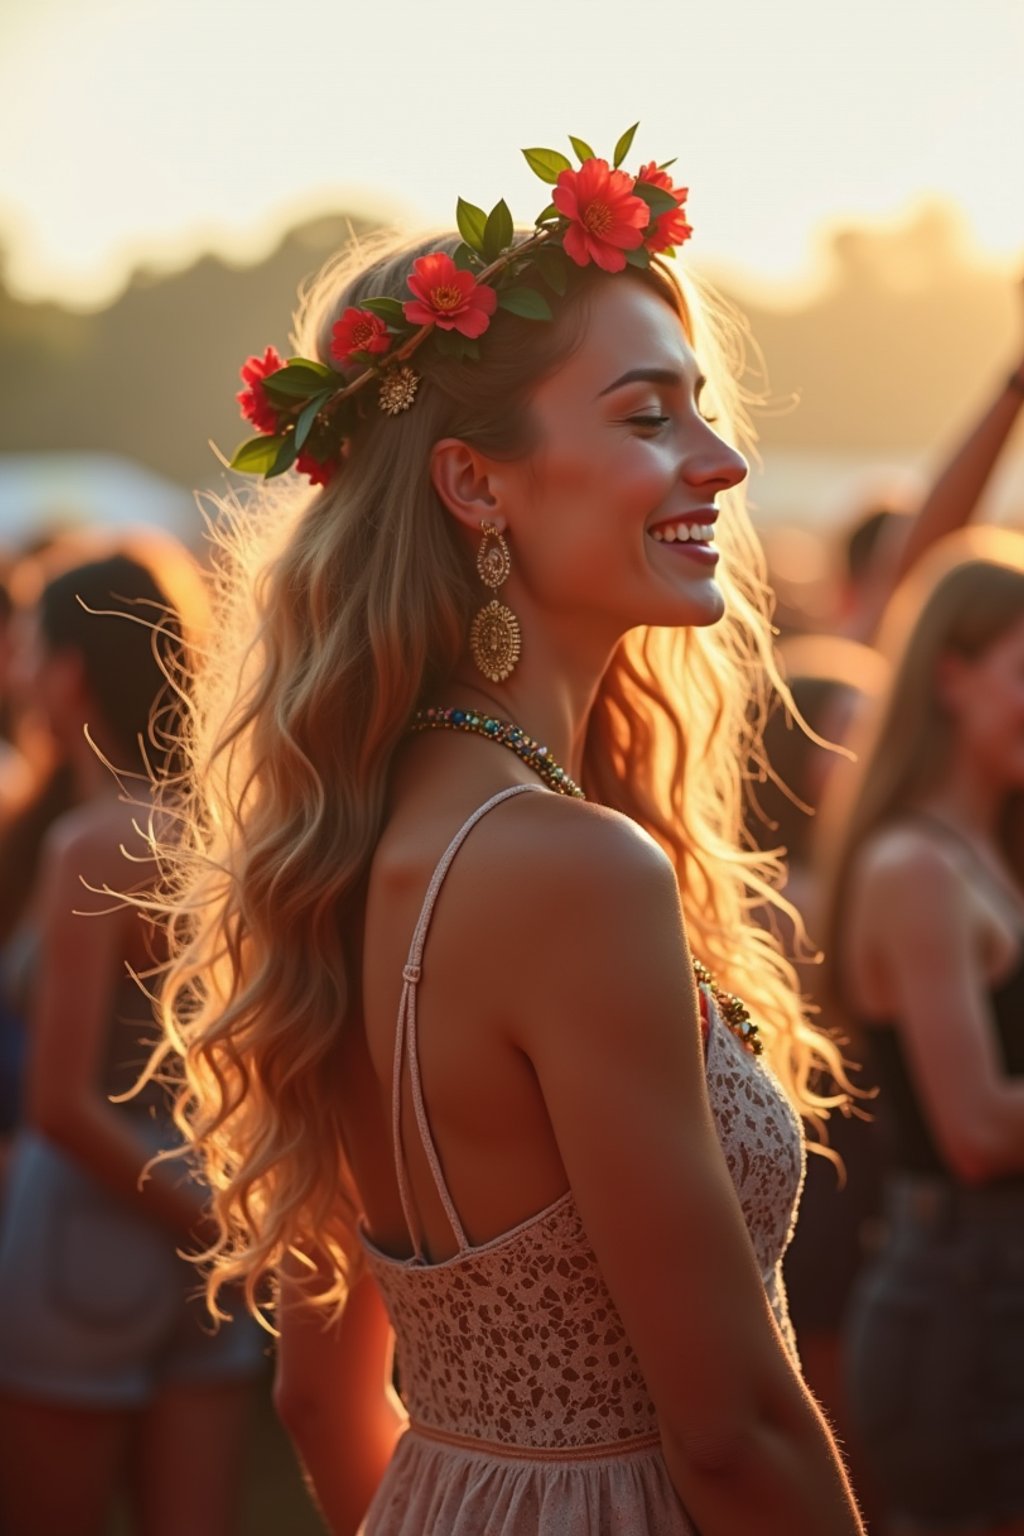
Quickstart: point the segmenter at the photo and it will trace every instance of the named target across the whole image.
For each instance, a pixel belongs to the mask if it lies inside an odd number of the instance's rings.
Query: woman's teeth
[[[651,530],[651,535],[656,541],[671,542],[683,542],[690,541],[708,543],[714,540],[714,525],[681,522],[675,525],[663,525]]]

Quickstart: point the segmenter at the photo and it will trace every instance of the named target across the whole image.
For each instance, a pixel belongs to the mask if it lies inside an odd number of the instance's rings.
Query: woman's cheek
[[[677,469],[674,457],[666,451],[642,442],[631,456],[624,479],[624,488],[628,490],[631,502],[640,503],[653,509],[659,506],[673,487],[677,476]]]

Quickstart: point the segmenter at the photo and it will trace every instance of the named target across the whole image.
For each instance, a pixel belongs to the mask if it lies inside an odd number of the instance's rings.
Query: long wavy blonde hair
[[[177,1079],[176,1119],[202,1164],[220,1234],[206,1254],[208,1299],[215,1312],[220,1285],[242,1282],[254,1310],[264,1301],[273,1269],[315,1240],[331,1276],[317,1299],[334,1310],[342,1305],[356,1250],[357,1193],[345,1163],[335,1084],[339,1044],[358,1006],[360,916],[369,866],[383,828],[390,764],[416,707],[436,696],[463,652],[476,591],[465,547],[432,488],[428,468],[431,447],[441,436],[458,436],[494,456],[517,456],[531,445],[530,391],[582,338],[592,283],[616,280],[591,272],[577,274],[552,326],[497,313],[477,364],[433,358],[414,408],[394,419],[372,410],[358,428],[345,469],[329,487],[315,490],[273,482],[217,505],[215,642],[201,662],[191,692],[188,780],[172,797],[178,832],[158,848],[163,878],[155,904],[164,912],[172,958],[158,994],[165,1040],[151,1068]],[[739,493],[730,490],[719,528],[726,616],[711,629],[640,628],[624,636],[605,675],[590,718],[582,777],[587,795],[630,816],[651,833],[673,860],[693,950],[759,1016],[771,1061],[796,1102],[817,1121],[830,1102],[810,1087],[817,1069],[843,1082],[840,1053],[802,1017],[793,970],[750,912],[780,899],[778,856],[741,848],[744,777],[759,772],[761,727],[773,687],[785,692],[774,665],[764,562]],[[456,242],[447,238],[337,258],[312,283],[295,317],[298,352],[328,362],[332,326],[346,307],[373,293],[400,293],[416,256]],[[736,319],[664,268],[642,276],[681,317],[729,430],[740,441],[750,432],[738,387],[743,341]]]
[[[828,852],[824,869],[826,892],[824,991],[836,1016],[848,1011],[840,966],[841,934],[849,882],[856,856],[874,832],[940,784],[948,768],[955,726],[943,705],[937,683],[937,669],[944,653],[974,660],[1024,616],[1024,534],[1004,529],[980,526],[946,537],[911,573],[894,596],[879,636],[879,648],[891,667],[889,685],[863,721],[856,747],[857,764],[824,812],[822,847]],[[1024,792],[1009,796],[1002,818],[1001,834],[1005,851],[1024,889]]]

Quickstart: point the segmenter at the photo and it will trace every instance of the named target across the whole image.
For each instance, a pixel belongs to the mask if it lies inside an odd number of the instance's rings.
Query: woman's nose
[[[742,483],[749,471],[748,463],[740,452],[720,438],[716,438],[714,442],[689,458],[684,468],[684,477],[693,485],[712,492],[724,491]]]

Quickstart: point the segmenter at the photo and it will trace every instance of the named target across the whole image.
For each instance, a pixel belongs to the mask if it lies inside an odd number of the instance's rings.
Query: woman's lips
[[[693,519],[681,519],[674,523],[663,523],[647,531],[653,541],[683,555],[710,565],[716,564],[720,553],[713,547],[714,531],[713,521],[699,522]]]

